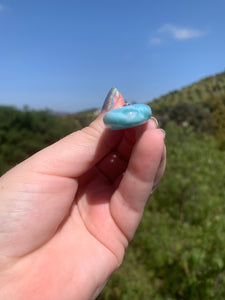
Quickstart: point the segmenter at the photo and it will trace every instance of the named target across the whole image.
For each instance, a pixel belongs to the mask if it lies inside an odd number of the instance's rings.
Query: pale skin
[[[110,276],[122,263],[125,250],[133,236],[141,219],[146,201],[157,186],[163,174],[165,168],[166,154],[163,132],[158,129],[154,120],[150,120],[145,124],[134,129],[111,131],[105,128],[102,120],[103,112],[90,126],[68,136],[34,155],[9,171],[0,178],[0,299],[31,300],[72,300],[79,299],[84,300],[95,299],[102,289]],[[124,102],[123,97],[119,94],[114,108],[122,106]]]

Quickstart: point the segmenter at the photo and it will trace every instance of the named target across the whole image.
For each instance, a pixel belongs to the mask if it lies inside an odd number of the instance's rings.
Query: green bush
[[[58,116],[47,110],[43,111],[33,111],[26,108],[22,111],[10,106],[0,106],[0,175],[19,162],[20,162],[36,152],[58,140],[68,134],[82,127],[79,121],[75,118]]]

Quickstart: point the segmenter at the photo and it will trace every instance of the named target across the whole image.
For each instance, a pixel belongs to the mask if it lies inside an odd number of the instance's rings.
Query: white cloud
[[[208,32],[201,30],[195,29],[188,27],[181,27],[170,24],[166,24],[162,26],[156,31],[156,32],[155,36],[150,39],[150,45],[159,45],[169,39],[178,40],[178,41],[191,39],[198,38],[205,36]]]
[[[160,34],[164,33],[169,35],[173,38],[177,40],[185,40],[187,39],[198,38],[203,36],[207,33],[203,31],[186,27],[180,27],[169,24],[167,24],[158,29],[158,33]]]

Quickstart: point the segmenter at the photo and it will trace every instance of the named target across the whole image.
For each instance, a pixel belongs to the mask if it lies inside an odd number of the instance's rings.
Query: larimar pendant
[[[129,128],[138,126],[139,125],[143,124],[148,121],[151,117],[152,114],[151,109],[148,105],[142,104],[136,104],[132,105],[127,105],[120,108],[117,108],[106,112],[103,118],[104,123],[106,127],[112,130],[117,130]]]

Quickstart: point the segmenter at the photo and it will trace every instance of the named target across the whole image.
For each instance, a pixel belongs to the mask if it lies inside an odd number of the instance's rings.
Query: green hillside
[[[161,125],[164,127],[169,120],[173,120],[180,125],[191,125],[197,132],[204,132],[215,135],[218,140],[225,140],[225,72],[213,76],[210,76],[184,88],[169,93],[157,99],[154,99],[149,105],[151,106],[154,113],[161,121]]]
[[[112,277],[97,300],[165,300],[174,300],[179,299],[190,300],[225,299],[225,187],[225,72],[204,79],[180,90],[172,92],[149,103],[161,126],[166,130],[167,162],[166,172],[158,189],[153,195],[146,208],[142,222],[130,246],[126,251],[125,260],[121,267]],[[56,141],[74,130],[78,130],[85,126],[96,117],[96,109],[69,115],[59,115],[47,110],[43,111],[36,111],[25,108],[21,110],[7,106],[0,106],[0,175],[17,163],[23,160],[37,151]]]
[[[199,103],[206,101],[210,98],[215,97],[219,97],[225,95],[225,72],[224,72],[203,79],[179,90],[175,90],[169,93],[158,98],[153,100],[155,106],[161,105],[166,102],[170,105],[173,106],[177,105],[180,101],[186,102]]]

